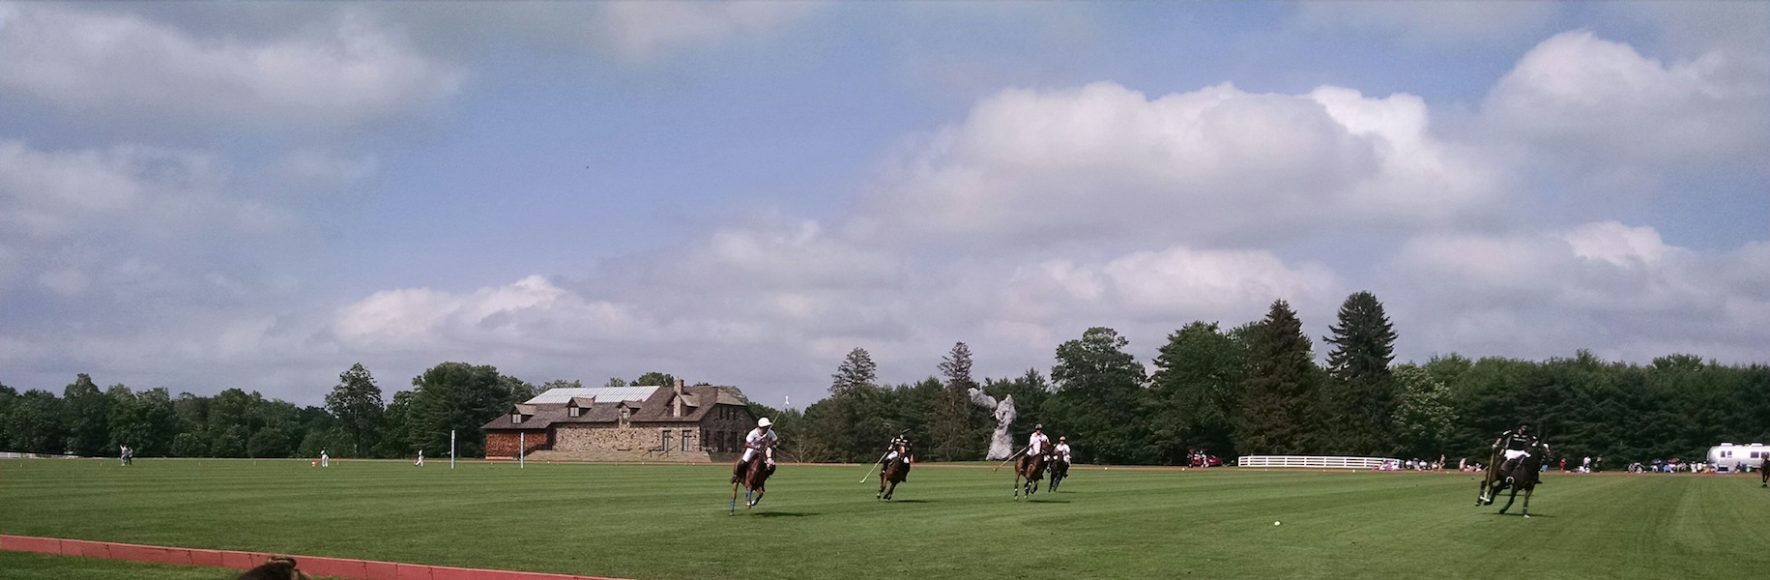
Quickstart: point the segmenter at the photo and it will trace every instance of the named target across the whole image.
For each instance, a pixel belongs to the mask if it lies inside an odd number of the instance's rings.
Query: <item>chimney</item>
[[[684,406],[684,399],[683,401],[685,381],[683,379],[677,378],[673,388],[674,395],[673,400],[673,416],[678,417],[683,416]]]

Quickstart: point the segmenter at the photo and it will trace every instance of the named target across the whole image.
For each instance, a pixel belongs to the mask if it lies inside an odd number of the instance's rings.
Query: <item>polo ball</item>
[[[1280,526],[1281,524],[1281,522],[1279,521],[1275,521],[1273,525],[1276,526]]]

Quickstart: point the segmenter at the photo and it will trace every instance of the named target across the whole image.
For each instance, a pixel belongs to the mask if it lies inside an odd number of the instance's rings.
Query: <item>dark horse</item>
[[[883,500],[890,501],[897,485],[905,481],[913,463],[913,454],[908,443],[900,443],[895,451],[898,455],[887,463],[879,475],[880,487],[879,492],[876,497]]]
[[[1069,462],[1064,461],[1060,458],[1054,458],[1049,462],[1050,481],[1048,485],[1048,490],[1052,492],[1056,491],[1061,483],[1067,476],[1067,472],[1070,466]]]
[[[1760,466],[1761,482],[1761,487],[1770,487],[1770,461],[1766,461]]]
[[[1037,455],[1027,454],[1018,459],[1015,470],[1016,478],[1014,486],[1015,498],[1019,499],[1023,491],[1028,498],[1038,491],[1039,483],[1043,478],[1045,470],[1050,461],[1049,449]]]
[[[737,501],[737,493],[740,485],[745,486],[746,508],[752,508],[760,502],[765,492],[765,482],[774,472],[776,468],[759,453],[749,464],[745,465],[737,480],[733,484],[731,507],[730,511],[734,514]]]
[[[1543,447],[1539,444],[1529,450],[1530,454],[1519,459],[1509,471],[1504,469],[1503,455],[1497,450],[1491,455],[1488,471],[1481,485],[1481,491],[1477,501],[1477,506],[1492,504],[1496,496],[1509,487],[1511,491],[1508,501],[1498,512],[1504,514],[1513,504],[1520,489],[1525,492],[1523,511],[1524,517],[1528,518],[1530,499],[1538,482]]]

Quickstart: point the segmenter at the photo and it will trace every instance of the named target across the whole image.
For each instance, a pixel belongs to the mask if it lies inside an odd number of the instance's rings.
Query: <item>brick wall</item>
[[[546,431],[533,430],[529,431],[500,431],[488,432],[485,450],[485,457],[490,458],[516,458],[519,444],[526,444],[527,451],[531,454],[548,446],[548,437]]]
[[[742,451],[742,439],[754,426],[756,418],[750,416],[746,408],[738,406],[725,406],[728,410],[721,412],[716,408],[699,422],[633,423],[626,427],[607,424],[565,423],[551,427],[553,439],[546,448],[537,450],[535,433],[529,435],[530,459],[539,461],[556,460],[634,462],[672,462],[697,463],[734,461]],[[510,432],[505,443],[488,434],[488,457],[514,457],[516,433]],[[663,448],[665,431],[669,433],[669,448]],[[683,437],[686,432],[689,439],[688,449],[684,450]],[[504,455],[497,455],[498,450],[506,450]]]

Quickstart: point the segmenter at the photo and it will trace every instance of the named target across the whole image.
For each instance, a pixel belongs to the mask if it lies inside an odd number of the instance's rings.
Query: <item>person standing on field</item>
[[[424,452],[421,448],[418,453],[415,465],[419,467],[424,467]]]
[[[329,456],[326,450],[322,449],[320,456],[320,467],[329,467]]]

